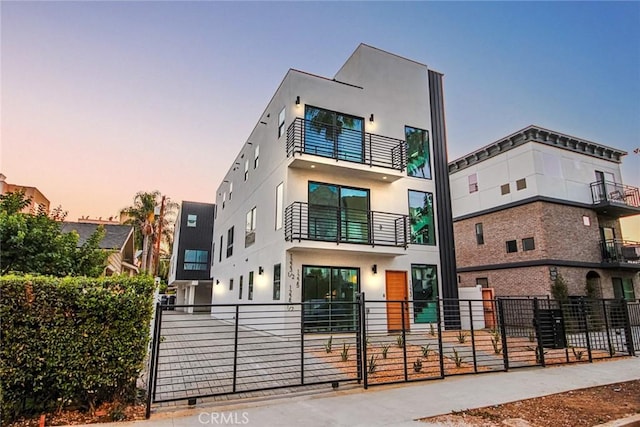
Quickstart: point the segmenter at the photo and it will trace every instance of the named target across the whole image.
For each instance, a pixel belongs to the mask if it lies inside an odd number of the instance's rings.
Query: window
[[[285,132],[285,118],[286,114],[285,112],[285,108],[283,108],[280,112],[278,118],[278,138],[282,136]]]
[[[249,159],[245,160],[244,169],[244,181],[246,181],[248,180],[249,172]]]
[[[304,302],[304,323],[305,331],[354,331],[356,327],[357,312],[354,303],[360,288],[359,274],[360,270],[358,268],[318,266],[310,266],[302,265],[302,302]]]
[[[483,225],[482,223],[478,223],[474,225],[476,226],[475,227],[476,241],[478,245],[480,245],[484,244]]]
[[[276,188],[276,201],[275,224],[275,229],[277,230],[283,227],[283,183],[280,183]]]
[[[220,238],[220,242],[219,249],[220,247],[219,256],[219,262],[223,261],[222,260],[223,246],[223,237],[221,234]]]
[[[234,280],[232,277],[229,281],[229,291],[232,291],[233,289],[233,284]]]
[[[506,242],[506,249],[507,253],[512,253],[517,252],[517,241],[515,240],[511,240]]]
[[[256,217],[256,207],[254,207],[246,214],[245,235],[245,247],[252,245],[255,241]]]
[[[243,297],[243,277],[241,274],[239,281],[239,299],[241,300]]]
[[[206,271],[208,264],[208,251],[204,250],[185,250],[184,257],[184,270]]]
[[[222,208],[224,209],[225,208],[226,200],[227,193],[225,191],[223,194]]]
[[[585,226],[589,226],[591,225],[591,221],[589,216],[583,215],[582,220],[583,218],[583,225]]]
[[[234,229],[234,227],[232,227],[228,230],[227,241],[227,249],[226,256],[227,258],[231,256],[232,256],[233,252]]]
[[[414,244],[435,245],[435,225],[433,205],[433,197],[432,193],[410,190],[408,191],[409,205],[410,242]]]
[[[305,105],[305,131],[304,152],[310,154],[361,163],[364,157],[364,120],[358,117]]]
[[[532,237],[528,238],[526,238],[522,239],[522,245],[523,251],[530,251],[535,249],[535,245],[534,238]]]
[[[477,174],[473,174],[468,176],[469,193],[473,193],[478,191],[478,185]]]
[[[232,199],[233,187],[233,182],[230,182],[229,187],[229,201],[233,200]]]
[[[252,271],[250,272],[249,273],[248,293],[248,300],[253,300],[253,292],[254,276],[254,272]]]
[[[614,299],[624,299],[628,301],[635,300],[635,294],[633,286],[633,282],[631,278],[612,278],[614,294]]]
[[[501,194],[504,195],[509,194],[510,192],[510,184],[508,183],[501,186]]]
[[[256,145],[254,151],[254,169],[256,169],[258,167],[259,163],[259,145]]]
[[[358,243],[366,243],[369,239],[369,223],[368,219],[369,203],[369,189],[343,187],[338,185],[313,182],[308,183],[308,201],[309,235],[313,240],[340,241]]]
[[[411,264],[411,282],[413,298],[414,323],[432,323],[437,322],[438,286],[436,265],[431,265]]]
[[[488,288],[489,286],[488,282],[488,278],[476,278],[476,283],[477,287],[478,285],[482,287],[483,288]]]
[[[431,179],[430,156],[428,131],[407,126],[405,126],[405,136],[407,147],[407,174],[408,176]]]
[[[187,227],[196,227],[197,219],[197,215],[192,214],[188,214],[187,219]]]
[[[518,191],[521,190],[525,189],[527,188],[526,179],[527,178],[523,178],[516,181],[516,186]]]
[[[280,294],[281,282],[281,264],[276,264],[275,266],[274,264],[273,283],[273,300],[279,301],[281,296]]]

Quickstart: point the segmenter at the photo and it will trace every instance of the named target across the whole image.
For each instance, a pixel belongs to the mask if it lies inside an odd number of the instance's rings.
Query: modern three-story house
[[[552,284],[559,275],[566,281],[570,295],[634,300],[640,293],[640,243],[622,240],[620,218],[640,215],[640,192],[638,188],[622,183],[621,164],[625,151],[536,126],[529,126],[451,162],[449,166],[450,174],[458,273],[461,287],[478,286],[493,288],[497,296],[518,296],[549,295]]]
[[[338,330],[354,315],[340,302],[353,302],[358,292],[365,292],[367,300],[415,300],[404,320],[415,326],[436,322],[436,298],[456,298],[455,261],[449,196],[442,80],[442,75],[417,62],[361,44],[332,79],[296,70],[289,70],[217,189],[212,277],[214,303],[306,303],[308,317],[322,316],[322,330]],[[389,330],[398,329],[404,317],[399,310],[389,310],[386,321]],[[457,314],[454,306],[448,318],[455,322]],[[287,311],[283,311],[279,316],[286,322]]]

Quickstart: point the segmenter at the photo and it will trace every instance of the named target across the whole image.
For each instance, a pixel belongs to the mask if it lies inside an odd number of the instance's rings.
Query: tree
[[[121,213],[129,217],[125,223],[134,226],[136,234],[136,244],[139,249],[142,249],[141,262],[141,270],[153,272],[154,267],[154,253],[153,249],[158,241],[164,241],[170,247],[172,243],[173,233],[173,222],[178,205],[170,200],[168,197],[164,196],[164,211],[161,217],[156,218],[156,211],[160,212],[162,205],[163,195],[157,190],[149,192],[138,192],[135,196],[133,205],[121,210]]]
[[[552,284],[551,289],[551,294],[555,300],[563,302],[568,300],[568,286],[565,280],[561,274],[557,272],[557,275]]]
[[[79,276],[83,275],[95,277],[101,275],[108,254],[99,248],[99,244],[104,236],[104,230],[97,230],[86,243],[78,248],[78,233],[62,233],[60,223],[49,217],[43,211],[35,215],[19,212],[22,208],[30,203],[30,199],[24,196],[24,191],[0,195],[0,246],[2,250],[2,256],[0,260],[0,273],[5,274],[11,272],[50,275],[62,277],[69,275]]]

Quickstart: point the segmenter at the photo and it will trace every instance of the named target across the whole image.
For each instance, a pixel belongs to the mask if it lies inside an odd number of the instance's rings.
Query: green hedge
[[[80,277],[62,278],[11,275],[0,277],[0,316],[1,326],[0,369],[2,420],[6,422],[19,416],[49,411],[71,405],[90,408],[104,401],[127,401],[134,397],[136,380],[143,367],[149,338],[149,329],[153,306],[154,282],[150,276],[93,278]]]

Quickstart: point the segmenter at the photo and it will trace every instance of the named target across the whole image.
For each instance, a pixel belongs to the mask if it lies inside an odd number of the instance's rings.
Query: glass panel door
[[[363,130],[363,119],[358,117],[310,106],[305,106],[305,139],[304,152],[321,156],[346,160],[362,163],[363,159],[364,135]]]
[[[337,186],[317,183],[309,183],[308,205],[309,237],[314,240],[338,241],[338,219],[339,197],[339,190]]]
[[[341,240],[349,242],[364,243],[369,242],[369,222],[368,218],[369,206],[369,190],[346,188],[340,188],[340,195],[341,219]]]
[[[305,330],[309,332],[340,331],[354,330],[356,318],[355,297],[359,287],[359,270],[355,268],[340,268],[309,266],[303,266],[303,293]]]
[[[331,286],[332,290],[331,321],[332,331],[346,331],[355,329],[355,305],[354,307],[355,298],[358,288],[358,270],[350,268],[334,268],[332,271],[332,281]]]
[[[337,154],[339,159],[362,163],[363,159],[363,120],[357,117],[336,113],[336,120],[336,148]]]

